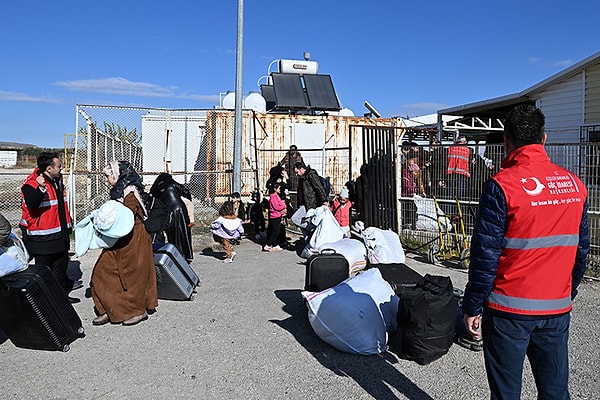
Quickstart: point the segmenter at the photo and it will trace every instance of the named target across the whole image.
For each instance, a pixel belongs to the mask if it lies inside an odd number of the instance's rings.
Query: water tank
[[[282,73],[308,74],[312,75],[318,73],[318,64],[316,61],[294,60],[290,60],[281,59],[279,62],[279,72]]]
[[[352,110],[351,110],[347,108],[342,108],[339,112],[339,116],[353,117],[355,116]]]
[[[235,109],[235,92],[228,91],[223,99],[222,104],[222,108],[227,109]]]
[[[266,101],[264,97],[260,94],[256,92],[250,92],[248,96],[244,100],[244,104],[243,109],[249,109],[253,110],[257,112],[264,113],[266,112]]]

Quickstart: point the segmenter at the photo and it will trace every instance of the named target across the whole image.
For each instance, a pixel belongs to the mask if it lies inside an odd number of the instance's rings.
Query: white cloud
[[[559,61],[551,62],[550,65],[554,67],[567,67],[573,64],[573,61],[571,60],[561,60],[563,61]]]
[[[113,78],[64,81],[56,82],[55,85],[62,87],[68,90],[110,94],[126,96],[171,98],[195,100],[215,103],[219,101],[219,95],[181,94],[177,92],[177,87],[173,86],[166,87],[146,82],[133,82],[121,77],[111,77]]]
[[[69,81],[61,81],[54,83],[58,86],[74,91],[80,91],[111,94],[129,96],[152,97],[174,97],[176,87],[166,87],[144,82],[133,82],[121,77],[110,77],[112,78],[98,79],[77,80]]]
[[[0,91],[0,101],[26,102],[39,103],[59,103],[61,102],[57,99],[44,96],[35,96],[23,93],[12,92],[6,91]]]

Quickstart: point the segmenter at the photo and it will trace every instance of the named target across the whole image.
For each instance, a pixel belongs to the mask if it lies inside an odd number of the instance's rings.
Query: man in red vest
[[[538,399],[569,399],[568,384],[569,374],[568,339],[571,305],[586,269],[586,257],[590,247],[587,217],[587,190],[581,180],[571,172],[551,162],[543,147],[546,137],[544,130],[545,117],[541,111],[533,106],[523,105],[511,110],[506,117],[504,131],[504,143],[507,154],[498,173],[485,183],[479,205],[479,212],[471,242],[469,276],[463,303],[464,320],[468,331],[475,337],[482,336],[485,365],[492,399],[520,399],[524,358],[528,356],[538,391]]]
[[[67,275],[67,271],[69,259],[70,241],[69,236],[72,230],[72,224],[69,212],[65,188],[62,177],[62,164],[56,152],[41,152],[37,159],[37,167],[25,180],[21,187],[22,197],[21,205],[22,211],[20,226],[22,230],[24,243],[31,256],[35,258],[35,263],[48,266],[63,289],[67,293],[84,285],[81,281],[73,282]],[[70,301],[74,303],[79,301],[79,299],[69,297]]]
[[[471,150],[467,145],[466,137],[461,136],[456,139],[455,145],[448,148],[447,180],[449,180],[450,196],[458,198],[465,198],[469,184],[469,180],[471,176],[470,171],[470,164],[472,163]]]

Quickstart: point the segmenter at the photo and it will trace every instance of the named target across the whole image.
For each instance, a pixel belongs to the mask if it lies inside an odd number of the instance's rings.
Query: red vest
[[[26,229],[29,235],[46,235],[61,232],[61,225],[59,217],[57,193],[53,184],[46,179],[48,183],[46,187],[47,190],[41,203],[38,208],[29,209],[26,204],[23,194],[21,192],[22,198],[21,205],[22,213],[20,225]],[[39,186],[36,180],[38,175],[36,168],[25,180],[23,185],[29,185],[35,189]],[[63,190],[64,199],[63,197],[67,226],[71,228],[71,220],[67,202],[66,191]],[[59,185],[63,185],[62,177]]]
[[[448,163],[447,174],[451,174],[454,173],[470,177],[470,148],[467,146],[451,146],[448,150]]]
[[[500,185],[505,195],[507,206],[507,229],[492,291],[486,303],[490,308],[510,313],[524,315],[555,315],[571,311],[571,292],[572,274],[579,238],[579,231],[587,190],[578,177],[559,166],[551,163],[542,145],[529,145],[513,150],[502,163],[503,169],[491,178]]]

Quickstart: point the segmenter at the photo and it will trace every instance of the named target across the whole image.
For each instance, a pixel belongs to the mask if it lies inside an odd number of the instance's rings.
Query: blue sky
[[[260,89],[257,84],[273,59],[301,59],[306,50],[319,65],[319,73],[330,74],[342,105],[360,116],[367,111],[362,104],[367,100],[385,117],[425,115],[445,108],[515,93],[527,88],[600,50],[598,23],[600,5],[597,1],[519,0],[474,1],[389,0],[353,1],[283,1],[244,0],[243,94]],[[47,147],[62,147],[64,134],[74,133],[76,104],[121,105],[168,108],[211,108],[219,104],[219,94],[235,88],[237,17],[237,0],[196,1],[108,0],[97,2],[33,0],[4,2],[0,29],[0,141],[11,141]]]

